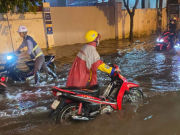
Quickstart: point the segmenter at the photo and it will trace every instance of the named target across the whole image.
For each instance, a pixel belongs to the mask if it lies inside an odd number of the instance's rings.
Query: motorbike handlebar
[[[121,72],[118,66],[114,64],[110,64],[110,66],[116,69],[119,69],[119,71],[115,71],[114,74],[117,73],[115,74],[120,74]],[[110,73],[108,76],[111,77]]]

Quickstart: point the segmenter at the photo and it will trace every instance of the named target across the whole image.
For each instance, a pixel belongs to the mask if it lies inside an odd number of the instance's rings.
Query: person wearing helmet
[[[178,18],[177,17],[173,17],[173,19],[176,23],[178,20]]]
[[[20,56],[19,55],[19,59],[25,57],[26,55],[30,55],[31,59],[34,59],[35,61],[35,66],[34,70],[35,78],[35,82],[36,84],[39,83],[39,72],[42,67],[43,69],[43,70],[54,78],[57,78],[56,74],[53,73],[47,66],[45,62],[44,54],[43,53],[40,48],[35,41],[31,36],[27,35],[28,30],[26,26],[20,25],[22,26],[19,26],[18,30],[19,36],[23,38],[23,42],[22,43],[16,51],[17,52],[23,48],[26,47],[28,48],[28,51],[24,54]]]
[[[170,37],[171,48],[175,47],[174,46],[174,41],[176,37],[177,33],[176,35],[177,31],[176,17],[175,19],[174,19],[175,18],[171,19],[171,23],[169,25],[169,29],[170,33],[171,33],[169,37]]]
[[[83,87],[87,86],[88,83],[88,81],[90,86],[98,84],[97,83],[97,69],[98,69],[109,74],[113,75],[115,71],[120,72],[120,70],[119,69],[115,69],[107,65],[100,60],[100,57],[97,51],[96,52],[96,48],[99,44],[99,41],[101,37],[96,31],[92,30],[91,30],[87,32],[85,38],[87,42],[87,44],[83,46],[77,55],[77,56],[70,70],[66,86],[71,87]]]

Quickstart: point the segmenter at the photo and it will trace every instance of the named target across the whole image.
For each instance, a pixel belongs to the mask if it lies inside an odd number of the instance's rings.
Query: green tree
[[[0,0],[0,12],[3,13],[8,13],[6,12],[10,11],[14,12],[16,6],[18,11],[18,12],[23,13],[28,12],[32,12],[36,13],[36,12],[38,9],[38,5],[42,6],[42,0]]]

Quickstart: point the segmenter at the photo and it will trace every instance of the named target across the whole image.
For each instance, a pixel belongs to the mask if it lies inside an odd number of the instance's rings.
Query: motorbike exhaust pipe
[[[93,119],[94,118],[89,117],[81,116],[74,115],[76,116],[71,116],[71,117],[73,120],[86,121]]]

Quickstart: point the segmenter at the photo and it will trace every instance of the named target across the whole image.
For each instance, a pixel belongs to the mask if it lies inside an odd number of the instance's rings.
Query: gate
[[[169,4],[168,7],[168,23],[170,23],[170,19],[172,19],[174,17],[180,18],[180,4]],[[180,21],[179,20],[179,22],[180,22]],[[178,24],[179,24],[179,23],[178,22]]]
[[[173,17],[177,17],[178,19],[177,28],[178,26],[178,33],[177,34],[179,35],[177,35],[180,42],[180,19],[179,21],[180,17],[180,4],[169,4],[168,7],[168,20],[167,21],[169,25],[170,21]]]

